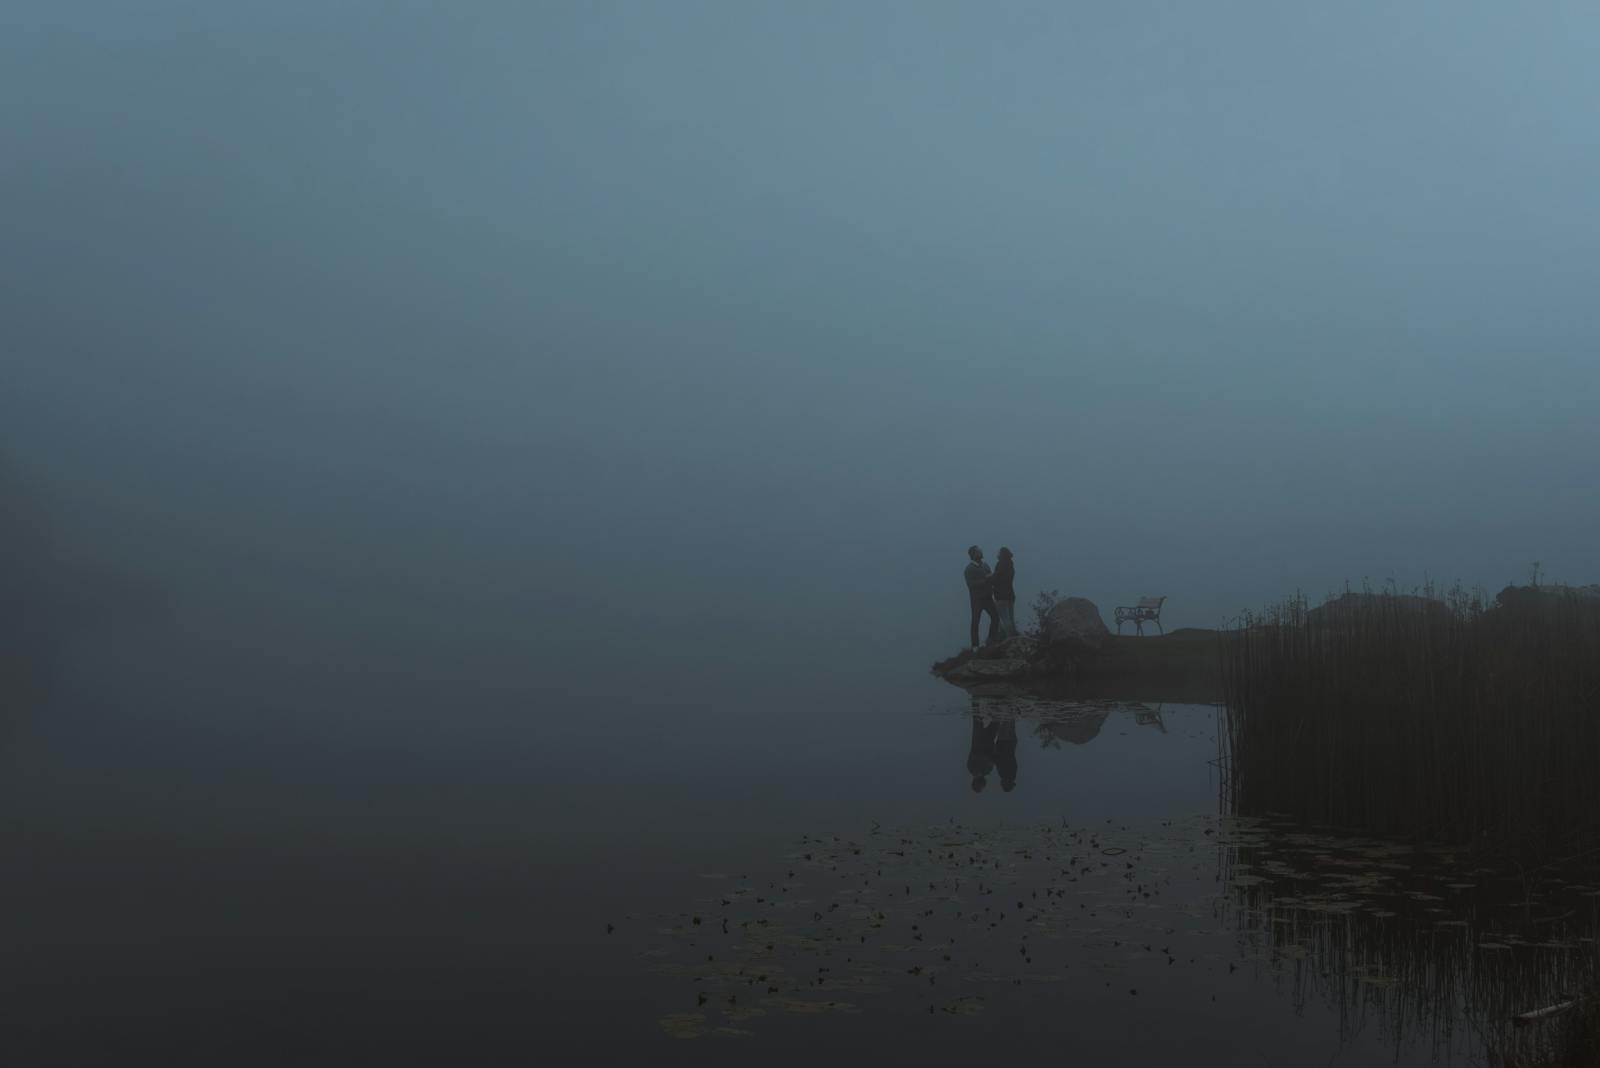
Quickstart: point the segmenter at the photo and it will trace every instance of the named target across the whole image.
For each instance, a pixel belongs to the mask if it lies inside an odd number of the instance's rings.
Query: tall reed
[[[1600,599],[1549,588],[1507,588],[1492,605],[1457,588],[1441,597],[1428,587],[1414,595],[1349,593],[1311,611],[1300,596],[1243,623],[1223,648],[1229,805],[1237,813],[1285,813],[1307,822],[1446,841],[1535,839],[1541,850],[1560,847],[1557,840],[1600,832]]]

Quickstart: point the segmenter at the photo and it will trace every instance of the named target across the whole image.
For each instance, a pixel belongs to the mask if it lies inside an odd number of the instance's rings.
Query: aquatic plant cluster
[[[1587,847],[1600,833],[1600,599],[1555,586],[1503,590],[1493,604],[1457,588],[1439,597],[1430,587],[1413,594],[1351,592],[1310,611],[1300,597],[1243,622],[1222,648],[1226,720],[1227,793],[1230,810],[1244,814],[1283,813],[1305,822],[1436,841],[1491,844],[1546,858]]]
[[[1508,1064],[1538,1063],[1553,1034],[1515,1026],[1517,1014],[1559,1001],[1587,982],[1600,880],[1596,867],[1518,873],[1472,865],[1467,850],[1311,832],[1289,821],[1219,816],[1171,820],[1144,827],[1045,825],[985,831],[959,824],[804,837],[761,873],[704,873],[705,893],[680,912],[625,916],[617,935],[640,931],[648,970],[678,984],[659,1025],[672,1038],[740,1038],[783,1028],[782,1019],[884,1012],[903,1019],[976,1015],[1006,1004],[1144,1005],[1156,1014],[1194,1011],[1241,994],[1241,984],[1266,983],[1283,992],[1298,1013],[1319,1002],[1333,1010],[1342,1041],[1369,1030],[1396,1051],[1397,1064],[1498,1054]]]
[[[1217,929],[1218,842],[1234,833],[1229,821],[1210,818],[1146,829],[1046,825],[995,831],[951,823],[927,828],[873,830],[859,837],[825,834],[804,836],[767,875],[705,873],[708,892],[688,913],[626,917],[664,940],[643,954],[653,973],[688,981],[682,1008],[661,1018],[662,1030],[678,1038],[748,1035],[760,1016],[861,1013],[870,1000],[901,1014],[967,1016],[982,1012],[994,997],[1014,999],[1071,988],[1113,998],[1213,994],[1209,981],[1224,982],[1243,965],[1258,963]]]

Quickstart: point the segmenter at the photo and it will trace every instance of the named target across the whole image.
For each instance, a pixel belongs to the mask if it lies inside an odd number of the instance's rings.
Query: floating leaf
[[[706,1031],[706,1017],[700,1013],[677,1013],[661,1016],[658,1021],[663,1030],[671,1037],[682,1039],[691,1039],[701,1037]]]

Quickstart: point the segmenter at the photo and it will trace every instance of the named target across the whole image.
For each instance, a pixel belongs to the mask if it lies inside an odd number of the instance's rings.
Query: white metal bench
[[[1118,606],[1114,613],[1119,635],[1123,622],[1133,622],[1136,628],[1136,634],[1142,636],[1142,624],[1146,621],[1154,622],[1158,628],[1158,632],[1164,635],[1160,619],[1160,611],[1166,596],[1141,598],[1135,606]]]

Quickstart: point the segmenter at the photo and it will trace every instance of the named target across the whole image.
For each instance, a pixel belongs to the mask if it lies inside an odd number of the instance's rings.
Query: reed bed
[[[1426,587],[1413,593],[1348,593],[1312,610],[1298,597],[1243,622],[1222,646],[1227,806],[1241,814],[1283,813],[1305,822],[1436,841],[1495,843],[1547,859],[1594,842],[1600,829],[1600,599],[1556,588],[1507,588],[1492,602],[1458,588],[1441,595]]]

